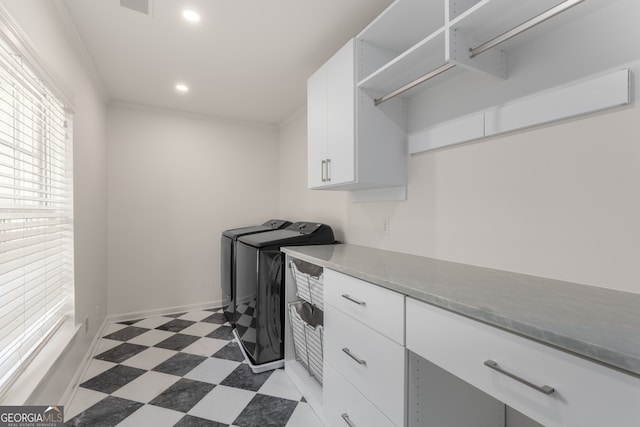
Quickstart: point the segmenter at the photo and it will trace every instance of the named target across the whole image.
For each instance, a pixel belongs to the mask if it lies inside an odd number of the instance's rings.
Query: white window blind
[[[72,151],[69,118],[63,105],[28,66],[7,41],[0,37],[0,394],[5,393],[16,380],[29,362],[46,343],[47,339],[71,312],[73,304],[73,279]]]

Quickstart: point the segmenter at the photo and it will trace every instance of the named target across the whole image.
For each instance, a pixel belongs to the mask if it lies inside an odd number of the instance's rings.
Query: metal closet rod
[[[567,0],[562,3],[540,14],[502,34],[480,45],[475,48],[469,49],[470,55],[470,59],[474,57],[539,24],[559,14],[580,3],[586,0]],[[373,101],[376,106],[416,86],[454,67],[455,63],[447,63],[433,70],[419,78]]]
[[[487,50],[492,48],[501,43],[555,16],[586,0],[567,0],[562,3],[550,9],[498,36],[489,41],[482,44],[475,48],[469,50],[471,59]]]
[[[419,78],[389,93],[381,97],[374,100],[374,105],[378,105],[408,90],[420,84],[425,81],[430,79],[454,67],[456,63],[447,63],[433,70]]]

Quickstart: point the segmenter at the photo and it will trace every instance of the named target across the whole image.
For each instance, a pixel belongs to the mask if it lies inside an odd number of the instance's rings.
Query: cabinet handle
[[[341,416],[342,418],[349,427],[356,427],[354,423],[350,420],[349,416],[347,413],[343,413]]]
[[[359,364],[362,365],[366,366],[366,361],[354,355],[349,349],[345,347],[345,348],[342,349],[342,351]]]
[[[325,177],[326,160],[322,160],[321,163],[321,180],[322,182],[326,182],[327,180]]]
[[[327,173],[326,171],[327,181],[330,182],[331,180],[331,175],[330,170],[331,172],[331,159],[327,159],[326,162],[326,167]]]
[[[365,301],[361,301],[354,298],[347,294],[342,294],[342,297],[352,302],[362,306],[366,306],[366,302]]]
[[[552,394],[555,390],[553,387],[546,385],[539,386],[528,381],[520,377],[505,370],[498,365],[495,361],[491,360],[485,360],[484,365],[492,369],[526,385],[546,395]]]

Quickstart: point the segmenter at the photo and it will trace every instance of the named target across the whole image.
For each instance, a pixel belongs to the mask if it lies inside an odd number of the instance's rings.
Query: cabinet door
[[[308,121],[307,126],[308,188],[316,188],[325,185],[323,181],[325,173],[324,169],[327,156],[327,130],[328,94],[327,89],[328,67],[326,63],[320,68],[308,79],[307,86],[307,99]]]
[[[400,344],[404,345],[405,296],[401,294],[341,273],[325,268],[324,275],[324,298],[326,303],[331,304],[346,314]]]
[[[358,321],[354,320],[331,305],[326,304],[324,321],[325,325],[324,360],[326,366],[332,366],[352,384],[376,407],[397,426],[404,426],[405,404],[405,368],[406,353],[405,348]]]
[[[331,365],[327,365],[325,371],[325,377],[323,395],[323,411],[328,426],[347,427],[350,425],[357,427],[394,427],[394,424],[384,415],[379,410],[336,370]]]
[[[329,185],[352,182],[356,180],[355,148],[355,72],[354,57],[355,53],[354,40],[352,39],[335,54],[327,63],[327,137],[327,156],[330,163],[328,181]]]

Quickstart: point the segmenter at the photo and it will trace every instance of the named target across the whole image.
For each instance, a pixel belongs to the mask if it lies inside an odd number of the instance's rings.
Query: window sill
[[[53,335],[49,339],[44,346],[35,357],[28,365],[13,385],[7,390],[5,395],[0,400],[1,405],[10,405],[15,406],[24,405],[30,397],[43,382],[51,370],[66,352],[82,325],[74,322],[73,316],[69,316]],[[52,404],[56,404],[60,402],[52,402]]]

